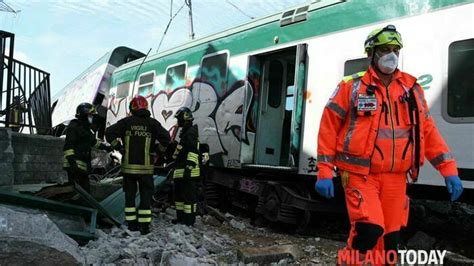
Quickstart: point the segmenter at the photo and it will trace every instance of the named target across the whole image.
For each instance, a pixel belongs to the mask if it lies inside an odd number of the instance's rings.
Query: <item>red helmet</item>
[[[148,102],[145,97],[141,96],[135,96],[130,103],[129,108],[130,111],[137,111],[143,109],[147,110],[148,108]]]

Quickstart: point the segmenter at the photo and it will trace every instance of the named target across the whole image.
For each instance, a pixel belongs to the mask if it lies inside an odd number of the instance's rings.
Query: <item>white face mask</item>
[[[93,122],[93,117],[91,116],[89,116],[88,119],[89,124],[92,124]]]
[[[392,74],[396,69],[398,65],[398,56],[393,52],[389,53],[380,57],[378,55],[376,56],[379,57],[378,61],[378,66],[381,72],[385,74]]]

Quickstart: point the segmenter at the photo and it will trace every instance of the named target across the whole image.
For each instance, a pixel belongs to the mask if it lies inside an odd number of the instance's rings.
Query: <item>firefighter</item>
[[[175,160],[175,169],[173,174],[174,188],[175,204],[177,215],[177,219],[171,222],[183,224],[190,226],[194,225],[197,208],[197,187],[198,181],[201,175],[200,169],[199,142],[198,129],[197,125],[193,125],[193,118],[192,111],[186,107],[181,107],[176,113],[177,125],[181,130],[179,137],[180,139],[173,156]]]
[[[154,168],[152,156],[158,148],[158,152],[164,152],[170,141],[170,137],[168,131],[162,127],[160,123],[155,119],[150,117],[151,113],[148,109],[148,102],[143,96],[137,96],[132,99],[129,105],[131,116],[121,119],[115,124],[109,127],[105,132],[106,140],[117,150],[121,150],[123,154],[121,168],[121,173],[123,176],[123,189],[125,193],[125,217],[130,231],[140,231],[143,236],[150,232],[149,226],[152,218],[151,207],[151,203],[154,190],[153,178]],[[140,200],[139,209],[137,210],[135,204],[135,198],[137,191],[137,184],[140,192]]]
[[[453,202],[461,195],[463,187],[459,177],[455,160],[443,138],[436,127],[425,100],[423,89],[417,82],[416,78],[397,69],[400,50],[403,46],[401,35],[392,24],[380,29],[376,29],[369,34],[365,42],[365,47],[370,63],[367,71],[354,74],[343,79],[339,84],[325,107],[321,120],[318,138],[318,177],[315,188],[318,193],[327,198],[334,197],[333,172],[335,166],[339,172],[344,188],[347,208],[351,225],[350,233],[346,248],[359,251],[363,255],[369,250],[397,250],[400,228],[407,225],[409,200],[406,194],[406,181],[409,176],[414,183],[426,157],[444,178]]]
[[[92,147],[108,151],[112,151],[111,147],[96,138],[94,133],[91,128],[93,117],[96,113],[94,106],[89,103],[80,103],[76,109],[76,119],[71,120],[66,130],[66,135],[64,147],[64,156],[63,167],[67,172],[68,176],[68,180],[71,184],[73,182],[79,185],[88,192],[90,192],[90,188],[88,174],[91,168],[91,149]]]

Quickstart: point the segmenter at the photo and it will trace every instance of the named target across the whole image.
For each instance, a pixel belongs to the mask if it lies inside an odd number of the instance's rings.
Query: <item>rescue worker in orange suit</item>
[[[346,249],[359,251],[363,255],[369,250],[397,250],[400,228],[407,225],[409,200],[406,194],[406,184],[407,176],[416,181],[419,169],[423,165],[425,156],[444,178],[453,202],[461,195],[463,187],[458,174],[456,162],[443,138],[436,127],[425,100],[423,89],[417,82],[416,78],[397,69],[400,48],[404,47],[400,34],[392,24],[380,29],[376,29],[369,34],[365,42],[365,50],[370,61],[368,70],[344,78],[339,84],[325,107],[321,120],[318,138],[318,177],[315,188],[318,193],[327,198],[334,197],[333,172],[334,166],[338,169],[344,188],[347,208],[351,225],[350,233]]]
[[[93,117],[96,113],[95,108],[91,103],[80,103],[76,109],[76,119],[73,119],[69,124],[66,130],[66,135],[64,147],[64,156],[63,167],[67,172],[69,182],[73,182],[79,185],[88,192],[90,192],[90,187],[88,175],[91,168],[91,147],[108,151],[112,151],[112,148],[95,137],[95,135],[91,128]]]
[[[150,117],[151,113],[148,109],[148,102],[143,96],[135,96],[130,103],[129,108],[132,115],[120,120],[115,124],[106,129],[105,133],[106,139],[116,150],[120,150],[123,154],[121,168],[121,173],[123,176],[123,189],[125,193],[125,216],[129,231],[140,231],[142,235],[148,234],[150,230],[149,226],[152,220],[151,203],[154,190],[153,178],[154,168],[152,156],[156,151],[163,153],[170,141],[170,137],[168,131],[162,127],[160,123],[155,119]],[[137,184],[140,192],[140,203],[138,211],[135,205],[135,199],[137,191]],[[123,149],[119,139],[123,144]]]
[[[171,222],[183,224],[190,226],[194,226],[197,207],[197,183],[201,175],[200,169],[199,146],[199,142],[198,129],[197,125],[193,125],[193,120],[192,111],[186,107],[181,107],[176,113],[177,124],[181,129],[179,137],[180,139],[173,156],[175,160],[175,169],[173,173],[175,204],[177,215],[177,219]]]

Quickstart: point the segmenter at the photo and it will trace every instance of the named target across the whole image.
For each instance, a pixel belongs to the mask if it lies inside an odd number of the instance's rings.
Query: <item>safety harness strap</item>
[[[409,97],[408,101],[409,109],[409,115],[410,121],[413,126],[414,136],[414,162],[411,169],[410,174],[412,181],[416,182],[418,177],[420,166],[420,119],[419,115],[418,108],[414,92],[414,88],[417,84],[415,82],[413,86],[409,91]]]

